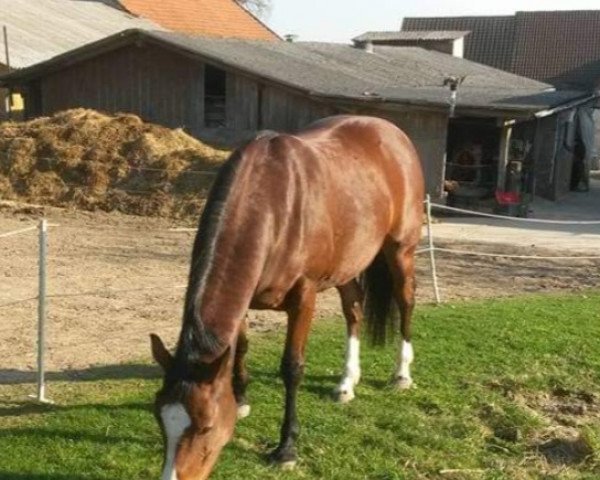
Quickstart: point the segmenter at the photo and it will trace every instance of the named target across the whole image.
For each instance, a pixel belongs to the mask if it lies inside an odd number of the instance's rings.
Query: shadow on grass
[[[107,480],[106,477],[94,477],[87,475],[59,474],[53,473],[28,473],[0,470],[0,480]]]
[[[31,438],[32,442],[37,443],[42,439],[49,441],[55,441],[59,442],[63,440],[78,442],[90,442],[98,444],[114,445],[116,443],[125,443],[130,444],[134,443],[146,447],[152,447],[156,443],[154,439],[144,439],[134,436],[129,436],[107,433],[93,433],[76,429],[58,429],[54,427],[27,427],[23,428],[8,428],[2,429],[2,438],[14,437],[25,438]]]
[[[51,412],[72,412],[89,410],[93,410],[97,412],[113,413],[115,411],[129,410],[152,411],[151,403],[131,403],[110,405],[102,404],[88,404],[66,405],[40,404],[29,402],[0,401],[0,417],[18,416],[32,414],[39,414]]]
[[[337,397],[335,393],[335,389],[338,385],[342,377],[341,375],[310,375],[305,375],[300,386],[300,390],[304,390],[313,394],[324,400],[335,400]],[[248,387],[252,392],[252,382],[256,381],[265,386],[283,389],[283,381],[277,371],[265,370],[252,370],[250,374],[250,386]],[[364,385],[375,390],[383,390],[388,389],[392,386],[391,378],[381,378],[363,377],[359,385]]]
[[[121,364],[119,365],[112,365],[92,367],[85,369],[78,369],[53,372],[46,372],[46,381],[86,381],[109,380],[144,379],[157,379],[162,377],[161,371],[157,366],[148,364]],[[12,385],[34,383],[37,381],[37,372],[12,369],[0,369],[0,385]]]
[[[335,375],[325,375],[307,374],[304,378],[299,388],[326,400],[330,400],[335,398],[335,389],[338,385],[342,377],[341,374]],[[257,381],[266,386],[283,389],[283,382],[278,372],[274,371],[256,370],[252,370],[250,374],[251,380],[249,388],[251,392],[252,386],[252,381]],[[363,377],[361,384],[376,390],[383,390],[390,387],[391,383],[391,378],[386,379],[380,378]]]
[[[331,398],[333,390],[339,380],[338,376],[330,375],[309,375],[304,376],[300,389],[313,393],[322,398]],[[252,381],[260,382],[263,386],[284,389],[283,381],[279,373],[275,370],[271,371],[259,370],[252,369],[250,373],[251,382],[248,389],[252,390]]]

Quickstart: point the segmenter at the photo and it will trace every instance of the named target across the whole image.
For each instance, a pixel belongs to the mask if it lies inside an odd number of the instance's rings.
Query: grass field
[[[282,333],[253,336],[248,360],[252,378],[249,392],[253,415],[238,424],[235,440],[226,448],[212,479],[438,479],[600,479],[600,294],[551,296],[454,304],[440,307],[419,306],[414,324],[415,361],[413,371],[416,389],[399,393],[387,386],[395,353],[393,348],[365,348],[362,356],[363,380],[357,391],[357,397],[350,405],[338,405],[331,400],[331,392],[339,377],[343,358],[344,330],[341,318],[322,321],[316,325],[309,344],[307,374],[298,400],[301,423],[300,463],[294,472],[282,472],[265,464],[264,455],[276,442],[281,419],[283,386],[276,373],[282,346]],[[49,394],[58,404],[54,406],[38,406],[14,400],[33,390],[30,385],[1,386],[0,421],[0,478],[14,480],[159,479],[162,443],[149,406],[159,381],[155,367],[141,364],[93,369],[85,382],[51,382]]]

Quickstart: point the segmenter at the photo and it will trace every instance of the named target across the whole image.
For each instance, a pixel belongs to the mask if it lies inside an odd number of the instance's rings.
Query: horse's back
[[[352,204],[379,202],[382,210],[389,210],[389,214],[393,219],[389,230],[393,230],[396,236],[402,237],[406,229],[420,231],[422,204],[424,196],[424,182],[420,159],[417,150],[407,135],[395,125],[386,120],[374,117],[346,115],[331,117],[316,122],[300,133],[297,137],[313,148],[316,157],[331,168],[329,183],[337,188],[339,198],[344,198],[344,193],[352,192]],[[389,204],[388,209],[382,204]]]
[[[273,201],[274,217],[281,217],[280,229],[273,244],[286,246],[286,262],[298,265],[303,274],[319,279],[327,286],[339,284],[352,279],[368,266],[388,236],[400,242],[417,240],[420,233],[423,192],[423,182],[419,157],[408,137],[392,124],[384,120],[368,117],[337,116],[319,121],[294,135],[281,135],[269,138],[268,151],[278,184],[273,190],[280,190],[279,201]],[[273,265],[281,265],[281,252],[275,252]],[[282,202],[288,202],[285,208],[281,206]],[[289,255],[290,250],[297,254]]]

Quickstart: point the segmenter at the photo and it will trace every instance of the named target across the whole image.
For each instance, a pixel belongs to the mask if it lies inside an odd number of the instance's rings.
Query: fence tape
[[[145,167],[128,164],[127,163],[126,168],[135,173],[139,173],[140,171],[161,172],[165,172],[183,174],[196,174],[214,176],[218,174],[218,169],[191,170],[181,170],[171,169],[157,168]],[[61,160],[57,158],[42,157],[38,157],[38,159],[51,163],[57,164],[61,162]]]
[[[36,300],[39,298],[37,296],[35,297],[11,301],[6,303],[0,304],[0,309],[20,304],[25,303]]]
[[[487,257],[509,258],[522,259],[552,260],[600,260],[600,256],[554,256],[520,255],[504,254],[481,252],[435,247],[434,251],[461,255],[465,255]]]
[[[555,220],[547,219],[541,219],[517,217],[512,217],[481,212],[443,205],[435,203],[431,203],[431,207],[438,209],[479,216],[500,219],[506,221],[510,221],[530,223],[552,224],[563,225],[600,225],[600,220],[582,221]]]
[[[26,228],[13,231],[0,234],[0,238],[5,238],[16,235],[24,233],[35,230],[39,227],[36,226],[31,226],[33,227],[28,227]]]
[[[62,293],[46,295],[46,298],[67,298],[89,296],[98,296],[111,294],[128,293],[157,290],[182,289],[187,288],[187,285],[174,285],[176,286],[164,287],[166,286],[145,287],[133,289],[107,289],[84,292]],[[0,304],[0,309],[11,306],[36,300],[38,300],[38,296],[29,298],[12,301],[6,303]]]
[[[179,289],[187,288],[187,285],[177,285],[169,287],[162,286],[148,287],[144,287],[132,289],[107,289],[85,292],[63,293],[54,294],[50,294],[45,297],[49,298],[68,298],[72,297],[93,296],[107,295],[110,294],[127,293],[156,290]]]

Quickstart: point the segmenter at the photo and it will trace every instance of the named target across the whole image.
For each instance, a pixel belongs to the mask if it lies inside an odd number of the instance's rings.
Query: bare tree
[[[236,0],[237,2],[252,13],[259,17],[264,19],[266,17],[270,14],[272,7],[272,0]]]

